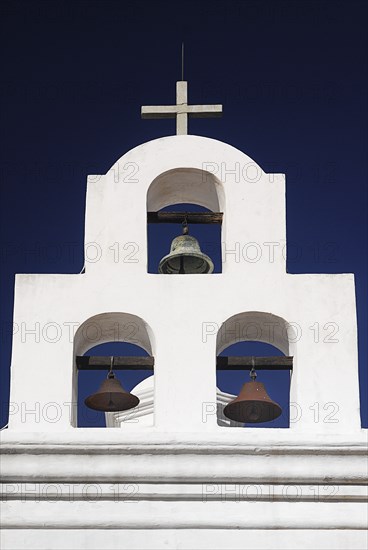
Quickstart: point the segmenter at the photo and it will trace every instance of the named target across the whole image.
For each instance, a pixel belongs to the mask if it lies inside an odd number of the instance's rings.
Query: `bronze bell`
[[[125,391],[119,380],[115,378],[114,372],[109,371],[107,379],[103,381],[98,391],[86,398],[84,402],[87,407],[95,410],[107,412],[114,412],[127,410],[136,407],[140,401],[138,397]]]
[[[214,265],[211,259],[201,251],[199,244],[196,238],[188,235],[188,227],[186,223],[183,226],[183,234],[175,238],[174,239],[171,244],[170,253],[162,258],[159,264],[159,273],[168,274],[191,274],[212,273],[214,269]]]
[[[232,420],[243,423],[259,423],[272,421],[280,416],[282,412],[281,407],[269,397],[262,382],[255,382],[256,374],[253,368],[250,374],[252,381],[245,383],[242,388],[238,396],[225,407],[223,412],[226,417]]]

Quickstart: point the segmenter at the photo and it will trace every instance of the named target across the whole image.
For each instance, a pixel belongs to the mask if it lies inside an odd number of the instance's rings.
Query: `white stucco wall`
[[[353,274],[287,274],[285,267],[285,180],[282,174],[267,174],[249,157],[225,143],[195,136],[175,136],[152,141],[129,151],[105,175],[88,177],[86,215],[86,273],[16,276],[9,426],[2,434],[2,490],[6,503],[4,507],[2,549],[25,548],[264,548],[364,548],[366,539],[366,431],[360,428],[356,316]],[[243,338],[269,342],[295,357],[290,396],[295,419],[289,429],[253,429],[218,426],[216,411],[216,354],[228,344]],[[155,358],[154,393],[146,396],[151,416],[141,415],[133,425],[102,429],[77,428],[74,407],[77,391],[75,355],[99,343],[117,339],[137,343]],[[147,273],[147,210],[182,201],[195,202],[224,213],[222,233],[222,274],[172,276]],[[247,493],[236,499],[238,487],[262,487],[258,499]],[[114,496],[122,485],[135,488],[135,494],[115,501]],[[84,490],[91,485],[99,489],[98,499],[87,499]],[[66,496],[72,487],[74,498]],[[48,500],[54,490],[54,503]]]
[[[297,414],[302,417],[290,428],[295,431],[318,433],[350,433],[360,429],[356,324],[354,278],[352,274],[287,274],[285,268],[285,183],[283,174],[266,174],[252,159],[229,145],[210,139],[193,136],[175,136],[156,140],[133,149],[116,162],[105,176],[93,176],[88,179],[86,214],[86,273],[78,275],[18,275],[16,279],[14,321],[18,331],[14,336],[12,360],[10,429],[24,431],[65,430],[70,428],[70,417],[67,404],[75,400],[73,332],[89,319],[90,326],[86,333],[87,345],[116,338],[116,321],[120,327],[120,338],[127,339],[131,331],[130,321],[137,324],[134,336],[139,342],[145,325],[155,361],[155,430],[211,431],[219,429],[215,417],[205,423],[201,422],[203,403],[215,402],[215,364],[217,331],[228,319],[243,312],[269,313],[291,325],[290,354],[295,357],[291,388],[291,401],[297,404]],[[222,235],[223,269],[222,274],[170,276],[147,273],[147,195],[150,208],[192,200],[224,212]],[[254,318],[263,339],[272,343],[275,328],[267,323],[274,317]],[[332,417],[333,422],[316,421],[315,413],[310,408],[316,403]],[[191,394],[190,411],[177,401]],[[98,315],[116,313],[113,319],[107,316],[102,327]],[[241,328],[241,337],[249,333],[245,322]],[[168,173],[175,183],[170,190]],[[25,412],[27,408],[36,410],[35,414]],[[56,422],[50,422],[50,418],[59,416]],[[182,410],[182,415],[168,412]],[[98,337],[100,328],[104,336]]]

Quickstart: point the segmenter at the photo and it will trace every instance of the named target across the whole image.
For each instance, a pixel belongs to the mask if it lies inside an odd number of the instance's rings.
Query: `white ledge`
[[[47,502],[39,502],[35,507],[34,503],[22,502],[13,502],[5,507],[2,516],[2,529],[101,529],[225,529],[229,530],[234,529],[306,529],[310,530],[329,529],[340,529],[363,530],[367,528],[366,508],[363,504],[349,503],[334,503],[334,514],[331,514],[331,503],[319,502],[317,514],[315,503],[301,502],[297,504],[290,502],[277,502],[277,513],[275,513],[275,503],[267,502],[163,502],[151,502],[143,501],[134,503],[120,502],[81,502],[77,504],[57,501],[51,504]]]
[[[217,431],[199,432],[163,432],[151,427],[144,427],[132,433],[123,429],[109,428],[74,428],[61,432],[24,432],[6,429],[1,432],[0,437],[3,449],[12,448],[12,449],[41,446],[76,449],[86,447],[103,448],[108,446],[112,449],[119,446],[123,448],[157,446],[164,446],[183,449],[188,448],[217,448],[223,452],[228,448],[230,452],[234,452],[234,447],[244,449],[252,449],[260,447],[271,449],[281,448],[298,449],[306,448],[311,449],[318,449],[349,448],[353,449],[368,448],[368,430],[364,429],[344,434],[300,432],[292,429],[263,428],[259,429],[249,428],[228,428],[218,427]]]

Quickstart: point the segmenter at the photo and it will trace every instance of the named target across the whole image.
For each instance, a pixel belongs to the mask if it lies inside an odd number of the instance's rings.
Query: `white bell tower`
[[[3,484],[2,549],[121,549],[198,548],[203,549],[364,548],[366,541],[367,504],[366,477],[367,432],[360,425],[356,318],[354,276],[350,274],[290,274],[286,273],[285,175],[267,174],[247,155],[224,142],[187,134],[187,117],[221,112],[221,106],[188,106],[185,82],[180,82],[176,107],[142,108],[144,116],[179,116],[178,135],[157,139],[134,148],[119,159],[105,175],[88,176],[85,231],[86,272],[79,274],[16,275],[14,322],[20,329],[13,339],[9,427],[2,432],[1,470]],[[252,340],[270,343],[294,360],[289,394],[294,420],[289,429],[251,428],[218,419],[218,409],[233,398],[216,388],[216,358],[225,347],[247,338],[252,325]],[[126,413],[108,413],[107,428],[78,428],[76,415],[77,383],[77,358],[92,346],[113,340],[139,344],[154,360],[154,375],[135,389],[142,402],[133,422],[124,421]],[[147,273],[147,214],[177,203],[194,203],[222,215],[222,273],[173,275]],[[316,341],[314,323],[326,328],[325,338]],[[254,257],[255,261],[241,261],[244,249]],[[316,422],[313,406],[317,403],[323,414]]]

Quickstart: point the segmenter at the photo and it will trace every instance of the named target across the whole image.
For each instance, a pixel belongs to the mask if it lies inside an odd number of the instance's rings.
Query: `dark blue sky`
[[[175,82],[181,78],[180,51],[182,39],[186,45],[185,79],[189,81],[190,103],[223,103],[223,119],[190,120],[190,133],[212,137],[242,149],[268,172],[287,173],[287,234],[289,246],[288,271],[292,273],[356,273],[361,391],[364,404],[363,425],[368,427],[367,400],[367,130],[366,3],[350,1],[320,2],[232,1],[230,2],[83,2],[3,2],[1,6],[3,62],[1,96],[2,109],[1,188],[1,354],[0,375],[3,401],[8,400],[14,273],[79,273],[83,265],[84,208],[87,174],[105,173],[122,154],[140,143],[176,132],[174,121],[140,120],[140,104],[172,104],[175,99]],[[2,408],[1,425],[6,421],[6,407]]]

